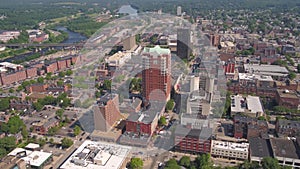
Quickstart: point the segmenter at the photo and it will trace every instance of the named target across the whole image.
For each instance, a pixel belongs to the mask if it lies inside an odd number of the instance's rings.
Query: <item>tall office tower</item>
[[[182,10],[181,6],[178,6],[177,9],[177,16],[181,16],[182,14]]]
[[[114,94],[108,93],[103,96],[100,99],[97,104],[97,107],[94,108],[94,116],[95,130],[105,131],[109,131],[112,126],[121,118],[121,115],[119,109],[119,98],[117,94]]]
[[[164,49],[157,45],[153,48],[149,48],[145,47],[144,49],[143,56],[143,65],[142,78],[143,96],[145,99],[155,101],[164,101],[169,100],[170,96],[171,88],[171,53],[169,49]]]
[[[135,36],[131,36],[123,40],[123,50],[130,50],[134,47],[136,46],[136,41]]]
[[[185,28],[181,28],[177,30],[177,56],[183,59],[189,59],[191,52],[191,44],[190,33],[190,29]]]

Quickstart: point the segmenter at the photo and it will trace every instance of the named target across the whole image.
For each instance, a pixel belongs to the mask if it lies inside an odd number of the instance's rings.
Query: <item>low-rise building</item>
[[[53,159],[51,158],[53,157],[52,153],[41,151],[36,151],[36,148],[32,149],[32,147],[37,147],[38,145],[30,143],[24,148],[16,148],[8,154],[5,158],[0,164],[0,169],[1,167],[8,168],[13,168],[17,166],[21,168],[34,168],[39,169],[43,168],[51,162],[52,162]],[[24,162],[26,164],[21,164],[20,162]],[[13,165],[13,166],[10,165],[14,164]]]
[[[243,162],[248,159],[249,155],[249,143],[238,143],[228,142],[224,141],[212,140],[211,145],[211,153],[212,157],[219,158],[223,158],[225,159],[238,161]]]
[[[116,53],[108,58],[106,61],[108,64],[108,66],[113,67],[120,67],[124,65],[126,61],[130,60],[131,58],[131,53],[127,52],[122,52],[120,51]]]
[[[241,114],[252,117],[256,117],[263,116],[264,114],[263,108],[259,97],[255,96],[251,96],[249,95],[246,97],[244,97],[240,95],[232,95],[231,98],[231,116],[235,116],[236,115]]]
[[[127,156],[130,152],[131,148],[126,146],[123,146],[115,144],[111,144],[100,142],[96,142],[87,140],[82,143],[80,147],[76,149],[76,151],[64,162],[60,168],[63,169],[71,169],[69,168],[76,169],[116,169],[125,168],[126,164],[126,158]]]
[[[300,122],[298,121],[294,121],[282,119],[278,119],[276,122],[275,129],[277,133],[278,136],[283,137],[300,137]]]
[[[273,157],[272,148],[269,139],[265,139],[258,137],[253,137],[248,139],[250,146],[250,161],[253,162],[258,162],[260,164],[263,158],[268,157]]]
[[[20,111],[31,110],[32,108],[32,103],[31,101],[23,100],[25,101],[13,99],[11,100],[10,101],[10,108],[16,110],[22,110]]]
[[[300,96],[296,91],[283,89],[278,89],[276,93],[276,97],[275,98],[279,106],[283,106],[292,109],[300,109]]]
[[[283,166],[290,166],[294,168],[300,168],[300,163],[299,146],[297,142],[290,139],[280,138],[273,138],[269,141],[271,141],[271,145],[273,150],[274,158],[278,159],[279,164]]]
[[[287,77],[289,72],[285,67],[282,67],[277,65],[273,65],[257,64],[244,64],[244,68],[246,73],[254,73],[259,75],[263,75],[275,77],[277,78],[282,77]]]
[[[175,131],[175,138],[174,136],[175,150],[178,151],[182,152],[201,153],[209,153],[210,151],[211,143],[212,129],[210,128],[204,127],[201,129],[193,129],[187,128],[181,125],[177,125]]]
[[[48,119],[44,119],[38,122],[36,122],[32,124],[33,130],[33,132],[44,135],[48,133],[48,130],[52,127],[54,127],[58,125],[59,124],[59,120],[54,117],[52,117]]]
[[[233,123],[234,121],[234,137],[239,139],[242,138],[246,138],[248,139],[252,137],[267,137],[266,135],[268,131],[268,126],[267,122],[262,120],[258,120],[255,118],[247,117],[243,116],[239,116],[235,115],[234,118]]]
[[[0,31],[0,41],[4,42],[5,43],[12,39],[13,39],[17,38],[20,34],[20,31]]]

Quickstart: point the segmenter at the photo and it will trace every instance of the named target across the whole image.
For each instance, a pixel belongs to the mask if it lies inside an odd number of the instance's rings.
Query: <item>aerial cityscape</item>
[[[137,0],[0,0],[0,169],[253,169],[300,169],[300,2],[292,0]]]

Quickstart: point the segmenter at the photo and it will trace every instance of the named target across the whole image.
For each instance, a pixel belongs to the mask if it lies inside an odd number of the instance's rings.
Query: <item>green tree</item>
[[[162,115],[158,122],[159,126],[163,126],[167,124],[166,120],[167,119],[163,116]]]
[[[295,79],[296,78],[296,74],[294,72],[290,72],[289,75],[288,75],[291,80]]]
[[[212,161],[210,157],[210,154],[203,154],[200,156],[196,157],[195,161],[197,168],[205,169],[209,169],[213,167],[213,165]]]
[[[16,91],[19,92],[23,90],[23,89],[22,85],[21,85],[17,87]]]
[[[43,109],[44,105],[39,102],[34,102],[33,104],[33,108],[37,111],[41,111]]]
[[[57,86],[63,86],[64,84],[65,83],[61,80],[58,80],[57,82]]]
[[[63,72],[59,72],[59,77],[65,77],[66,73],[62,71]]]
[[[62,120],[63,114],[64,113],[64,109],[60,109],[56,111],[56,116],[58,116],[60,120]]]
[[[270,157],[265,157],[264,159],[263,157],[261,164],[263,169],[279,169],[281,168],[279,164],[277,159]]]
[[[261,120],[266,121],[266,118],[264,116],[260,116],[259,115],[258,120]]]
[[[59,129],[59,127],[55,126],[56,127],[52,127],[49,129],[47,134],[51,136],[55,135]]]
[[[44,78],[42,77],[38,77],[37,80],[38,83],[44,83]]]
[[[111,80],[104,80],[103,84],[103,88],[106,90],[110,90],[109,91],[111,90],[111,86],[112,84]]]
[[[12,88],[10,88],[9,91],[9,93],[14,93],[16,91]]]
[[[51,72],[50,72],[46,74],[46,78],[47,80],[51,80],[52,74]]]
[[[75,136],[79,135],[81,132],[81,128],[77,125],[75,126],[73,131]]]
[[[175,104],[174,100],[172,99],[171,99],[167,102],[166,106],[166,110],[172,110]]]
[[[24,139],[26,139],[27,138],[29,134],[25,126],[22,128],[22,129],[21,133]]]
[[[167,162],[165,166],[165,169],[180,169],[181,168],[177,163],[177,161],[173,158],[168,161]]]
[[[73,71],[71,70],[67,70],[66,73],[67,76],[71,76],[73,73]]]
[[[61,144],[63,148],[68,148],[72,146],[73,144],[73,140],[69,138],[64,137],[61,141]]]
[[[179,165],[183,166],[187,168],[190,167],[191,162],[190,157],[186,156],[184,156],[180,159],[179,164]]]
[[[54,144],[54,139],[51,137],[49,140],[50,145],[51,144]]]
[[[37,144],[38,144],[42,147],[46,144],[46,140],[42,138],[40,138],[37,140]]]
[[[14,116],[10,118],[7,124],[9,129],[8,133],[9,132],[11,134],[15,134],[21,131],[22,131],[22,130],[25,126],[25,125],[22,119],[21,120],[19,116]]]
[[[9,109],[10,105],[10,103],[9,98],[3,98],[1,99],[0,100],[0,111],[4,111],[8,109]]]
[[[131,158],[130,162],[129,163],[129,168],[132,169],[142,169],[143,167],[143,163],[142,159],[138,158]]]
[[[3,156],[7,154],[5,153],[12,151],[15,147],[16,149],[16,138],[12,136],[8,137],[5,137],[0,139],[0,156]]]

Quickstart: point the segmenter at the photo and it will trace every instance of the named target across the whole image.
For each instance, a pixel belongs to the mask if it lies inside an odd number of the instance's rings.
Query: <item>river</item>
[[[70,44],[71,43],[75,43],[83,41],[87,39],[88,38],[84,36],[79,33],[71,31],[64,27],[56,27],[57,30],[60,30],[65,32],[68,33],[68,38],[62,42],[61,42],[62,44],[66,43]],[[35,52],[29,52],[29,53],[17,55],[13,56],[9,58],[7,58],[1,61],[11,62],[16,61],[20,61],[24,60],[28,57],[29,57],[37,53]],[[48,51],[50,49],[46,48],[45,48],[40,51],[41,55],[42,54]],[[60,50],[61,48],[62,47],[58,47],[54,49]]]
[[[61,43],[75,43],[86,40],[88,38],[84,36],[79,33],[71,31],[68,29],[64,27],[57,27],[54,29],[68,33],[68,39],[65,40]]]

